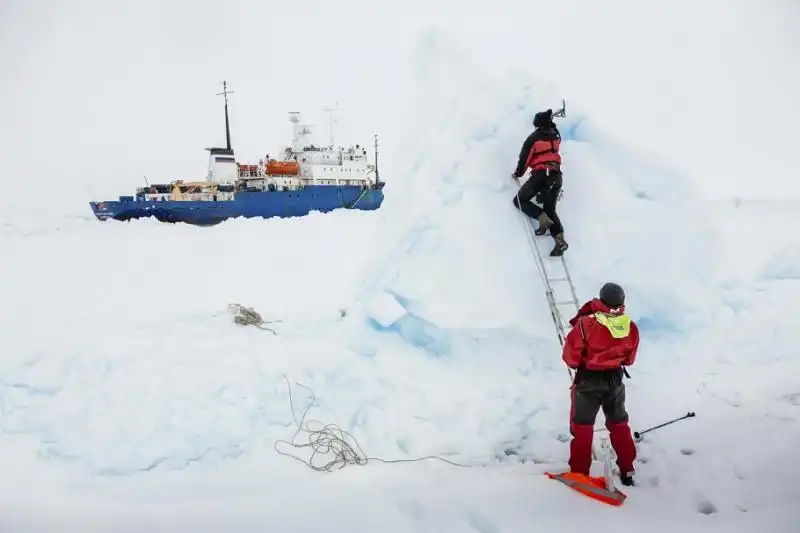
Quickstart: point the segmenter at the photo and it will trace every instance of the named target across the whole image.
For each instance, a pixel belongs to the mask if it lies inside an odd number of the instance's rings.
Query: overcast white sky
[[[796,126],[800,113],[796,99],[800,91],[800,37],[800,2],[789,0],[683,0],[663,3],[623,0],[599,3],[588,0],[407,1],[394,4],[356,0],[250,1],[85,1],[0,0],[0,138],[5,152],[0,177],[4,190],[28,201],[43,193],[43,184],[70,203],[130,193],[146,173],[152,181],[201,177],[205,171],[207,146],[224,144],[221,79],[228,79],[236,92],[231,98],[233,144],[240,158],[256,159],[288,142],[287,110],[299,110],[325,134],[323,106],[338,100],[343,110],[340,132],[370,143],[373,131],[389,141],[400,134],[401,106],[408,88],[407,59],[419,30],[437,27],[465,45],[488,71],[526,70],[560,87],[568,101],[625,141],[679,160],[709,194],[759,196],[800,195],[794,156],[800,137]],[[422,121],[402,126],[426,127]]]

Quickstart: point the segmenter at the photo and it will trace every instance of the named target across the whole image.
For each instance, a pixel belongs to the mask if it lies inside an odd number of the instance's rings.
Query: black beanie
[[[552,109],[547,109],[549,110],[536,113],[532,124],[536,127],[542,127],[554,124],[552,123]]]

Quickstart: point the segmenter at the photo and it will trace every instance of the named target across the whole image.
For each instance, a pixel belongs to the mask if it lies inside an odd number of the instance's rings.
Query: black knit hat
[[[606,305],[611,308],[621,307],[625,302],[625,293],[621,286],[613,282],[609,282],[604,284],[599,293],[599,299]]]
[[[546,109],[548,110],[536,113],[534,117],[533,124],[536,127],[543,127],[548,126],[553,124],[552,117],[553,113],[552,109]]]

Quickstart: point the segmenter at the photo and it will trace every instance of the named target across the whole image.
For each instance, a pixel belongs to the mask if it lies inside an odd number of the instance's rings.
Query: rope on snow
[[[251,307],[246,307],[236,303],[232,303],[228,305],[229,310],[235,314],[234,321],[237,324],[246,326],[248,325],[252,325],[260,329],[276,334],[274,330],[264,325],[267,324],[281,322],[280,320],[270,321],[265,321],[260,314]]]

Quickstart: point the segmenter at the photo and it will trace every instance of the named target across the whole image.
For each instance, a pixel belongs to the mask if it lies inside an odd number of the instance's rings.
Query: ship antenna
[[[336,120],[334,113],[339,110],[340,110],[338,100],[333,107],[329,106],[322,109],[329,114],[329,144],[332,148],[334,144],[334,131],[333,125]]]
[[[227,90],[227,81],[223,81],[223,92],[216,94],[219,95],[224,95],[225,105],[224,103],[225,115],[226,136],[227,146],[227,151],[230,152],[231,150],[231,140],[229,123],[228,104],[228,100],[227,95],[236,92]]]
[[[376,133],[374,136],[374,143],[375,165],[375,176],[376,186],[379,182],[380,184],[378,165],[378,136]]]

